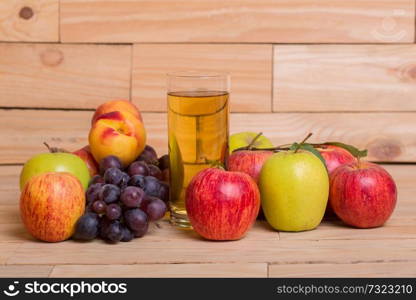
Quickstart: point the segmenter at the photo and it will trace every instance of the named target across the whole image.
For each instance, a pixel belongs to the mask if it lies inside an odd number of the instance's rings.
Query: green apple
[[[81,158],[76,155],[69,153],[58,152],[56,153],[43,153],[36,155],[26,162],[21,172],[20,177],[20,189],[22,190],[26,182],[32,177],[39,174],[49,172],[66,172],[70,173],[79,179],[84,189],[88,188],[88,184],[90,179],[89,171],[85,163]]]
[[[258,133],[252,132],[240,132],[242,133],[238,133],[232,134],[229,138],[229,149],[231,154],[234,150],[239,148],[248,146],[253,139],[258,135]],[[258,148],[269,148],[274,147],[270,140],[266,137],[262,135],[254,142],[253,147]]]
[[[319,158],[310,152],[301,150],[297,152],[291,151],[283,151],[272,155],[265,163],[262,168],[259,179],[259,185],[263,210],[266,218],[268,222],[274,229],[284,231],[298,231],[311,230],[319,225],[324,215],[327,203],[329,188],[329,180],[327,171],[324,165]]]

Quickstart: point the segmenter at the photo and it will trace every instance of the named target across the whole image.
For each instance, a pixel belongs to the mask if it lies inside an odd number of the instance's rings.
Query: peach
[[[127,100],[113,100],[104,103],[97,107],[97,108],[93,116],[91,124],[94,124],[97,119],[100,115],[108,113],[114,111],[126,111],[132,114],[141,121],[142,121],[141,113],[140,112],[138,108],[131,102]]]
[[[146,132],[143,123],[132,114],[126,111],[114,111],[98,116],[89,133],[89,143],[92,155],[98,163],[105,157],[109,155],[114,155],[118,157],[124,166],[128,165],[137,158],[137,157],[143,150],[146,144]]]

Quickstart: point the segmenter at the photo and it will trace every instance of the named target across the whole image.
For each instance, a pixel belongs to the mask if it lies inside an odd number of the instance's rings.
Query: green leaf
[[[303,144],[301,144],[299,148],[310,152],[319,158],[326,168],[326,164],[324,159],[318,150],[315,149],[311,144],[305,143]]]
[[[346,144],[338,142],[327,142],[322,145],[331,145],[340,147],[346,150],[352,154],[353,156],[359,158],[368,156],[367,155],[367,149],[361,150],[351,145]]]
[[[296,150],[299,146],[300,145],[296,142],[294,143],[290,146],[289,150]]]

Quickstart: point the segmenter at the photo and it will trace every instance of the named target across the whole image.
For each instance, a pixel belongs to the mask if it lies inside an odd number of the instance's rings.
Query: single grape
[[[101,238],[106,239],[107,233],[108,228],[111,223],[111,222],[107,217],[103,216],[100,219],[99,227],[100,231],[100,233],[99,233]]]
[[[159,189],[158,198],[159,198],[165,202],[168,202],[169,200],[169,185],[167,183],[163,182],[159,182]]]
[[[133,186],[127,186],[122,192],[120,198],[121,202],[127,207],[134,208],[140,207],[140,205],[143,199],[145,194],[143,190],[141,188]]]
[[[147,226],[148,220],[147,214],[140,209],[136,208],[135,209],[131,209],[124,212],[124,219],[128,227],[133,231],[138,231],[143,230],[144,227]]]
[[[169,183],[170,177],[170,172],[168,167],[166,170],[165,168],[162,172],[162,181],[167,182],[165,183]]]
[[[143,161],[147,163],[148,164],[157,164],[158,162],[158,157],[156,152],[152,146],[146,145],[144,149],[137,159],[137,161]]]
[[[130,229],[123,225],[121,225],[122,237],[121,242],[128,242],[130,241],[134,238],[134,234]]]
[[[102,176],[98,175],[94,175],[96,176],[92,177],[89,183],[89,185],[91,185],[97,183],[102,183],[104,184],[105,182]]]
[[[120,169],[122,168],[122,164],[119,158],[113,155],[111,155],[103,158],[100,162],[100,170],[101,174],[104,174],[107,169],[112,168],[116,168]]]
[[[111,184],[105,184],[101,189],[99,196],[99,200],[103,201],[108,204],[111,203],[118,201],[120,194],[120,188],[115,185]]]
[[[130,179],[130,177],[127,173],[123,172],[122,174],[122,178],[119,184],[117,185],[122,189],[123,189],[128,186],[128,183]]]
[[[123,178],[123,173],[120,169],[114,168],[110,168],[106,170],[104,174],[104,178],[105,182],[110,184],[119,185]]]
[[[96,183],[89,186],[86,192],[86,197],[87,203],[93,202],[97,200],[98,200],[100,192],[101,192],[103,185],[102,183]]]
[[[161,156],[158,161],[158,166],[162,171],[169,168],[170,161],[169,160],[169,155],[166,154],[166,155]]]
[[[115,221],[111,222],[106,231],[107,231],[106,234],[107,239],[113,242],[119,242],[123,238],[123,234],[120,222],[118,221]]]
[[[128,170],[128,174],[131,176],[137,175],[141,175],[145,176],[149,175],[149,168],[145,161],[135,161],[129,166]]]
[[[144,189],[145,193],[151,196],[159,197],[159,192],[160,184],[158,179],[152,176],[147,176],[146,175],[144,185],[145,183]]]
[[[149,165],[149,175],[155,177],[160,180],[162,179],[162,173],[160,169],[155,165]]]
[[[139,238],[144,236],[147,232],[148,231],[149,223],[147,222],[143,227],[138,230],[133,231],[134,235],[134,236]]]
[[[109,220],[116,220],[120,218],[122,213],[122,209],[121,209],[120,205],[119,205],[115,203],[111,203],[113,204],[109,204],[106,209],[106,215]]]
[[[80,217],[77,222],[75,226],[75,232],[73,236],[74,239],[81,240],[91,240],[98,236],[99,229],[98,231],[99,224],[99,220],[98,216],[94,213],[89,212]]]
[[[146,206],[145,211],[150,221],[156,221],[162,218],[165,214],[167,210],[167,207],[165,203],[161,200],[157,198],[149,202]]]
[[[93,202],[92,207],[91,207],[94,212],[98,214],[104,214],[106,211],[107,206],[105,202],[100,200],[96,200],[98,201]]]
[[[145,181],[144,176],[140,175],[135,175],[131,177],[130,176],[129,185],[132,186],[136,186],[142,189],[144,189],[144,183]]]

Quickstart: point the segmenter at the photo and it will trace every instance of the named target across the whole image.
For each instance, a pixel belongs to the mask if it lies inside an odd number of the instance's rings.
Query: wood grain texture
[[[414,174],[416,165],[384,165],[405,193],[399,192],[398,206],[391,220],[383,227],[370,230],[351,229],[332,222],[326,221],[315,230],[301,233],[279,233],[274,231],[264,222],[257,222],[244,239],[235,242],[215,243],[203,240],[194,231],[178,230],[170,225],[167,220],[160,221],[158,226],[152,225],[147,236],[128,243],[111,245],[98,240],[88,243],[69,241],[61,243],[43,243],[35,240],[25,233],[18,217],[18,205],[14,200],[18,195],[18,191],[6,186],[18,181],[19,166],[0,166],[0,173],[13,178],[8,181],[0,180],[0,195],[10,205],[0,204],[0,264],[6,264],[5,273],[20,277],[30,274],[46,277],[51,265],[58,265],[52,270],[51,277],[103,276],[116,277],[229,277],[235,276],[266,277],[266,263],[277,264],[269,266],[270,277],[298,277],[317,276],[321,277],[360,276],[378,277],[382,275],[391,277],[404,276],[413,276],[416,264],[416,231],[415,205],[414,200],[415,188],[409,186],[409,174]],[[108,251],[114,254],[108,257]]]
[[[135,44],[133,52],[132,100],[144,111],[166,111],[167,73],[186,70],[205,71],[217,71],[230,73],[231,79],[231,96],[230,107],[231,111],[244,112],[271,112],[272,60],[272,45],[256,45],[204,44],[200,45],[170,44]]]
[[[354,278],[361,277],[372,277],[370,278],[379,277],[416,277],[416,269],[413,267],[414,265],[407,262],[383,262],[379,263],[366,263],[344,264],[327,264],[323,263],[313,264],[299,264],[277,265],[269,265],[269,277],[273,278],[282,277],[303,277],[308,278],[315,277],[350,277]]]
[[[0,267],[0,278],[28,278],[39,277],[44,278],[48,277],[52,270],[54,266],[40,265],[4,265]]]
[[[130,88],[131,54],[131,46],[121,45],[73,45],[51,44],[0,44],[0,107],[37,107],[60,108],[94,108],[105,101],[116,98],[122,98],[129,99]]]
[[[408,162],[416,162],[416,140],[411,138],[416,130],[415,113],[316,113],[312,114],[298,113],[261,113],[257,114],[235,113],[230,115],[230,123],[231,133],[246,131],[262,132],[277,145],[300,141],[309,132],[314,132],[310,142],[339,141],[355,145],[360,148],[367,148],[369,152],[368,160],[377,161]],[[87,144],[87,136],[89,131],[92,112],[78,111],[9,110],[0,110],[0,139],[3,143],[0,155],[0,163],[23,163],[35,153],[46,151],[42,143],[46,142],[73,151]],[[165,113],[144,113],[143,117],[148,135],[148,143],[156,148],[159,154],[167,153],[167,126]],[[386,126],[386,120],[395,126]]]
[[[66,278],[75,277],[105,277],[116,278],[120,277],[147,278],[161,277],[168,278],[214,277],[225,278],[230,277],[245,278],[263,278],[267,277],[267,263],[237,263],[235,264],[154,264],[132,265],[59,265],[54,267],[50,277],[62,277]]]
[[[267,240],[243,239],[238,241],[223,243],[216,243],[190,237],[186,238],[173,234],[170,239],[153,240],[151,232],[144,237],[131,242],[114,245],[99,241],[84,243],[69,241],[62,243],[51,244],[34,241],[27,241],[19,247],[7,261],[8,264],[133,264],[156,263],[160,264],[185,263],[239,263],[267,262],[284,264],[293,263],[315,263],[319,262],[338,263],[371,262],[408,261],[414,265],[416,264],[416,254],[414,250],[416,246],[416,239],[406,240],[323,240],[316,241],[308,240]],[[109,251],[118,255],[108,256]]]
[[[346,2],[341,0],[263,0],[254,2],[249,0],[238,1],[202,0],[183,1],[153,0],[120,1],[110,0],[64,0],[61,4],[61,37],[64,42],[229,42],[304,43],[355,43],[372,42],[376,43],[401,42],[413,42],[414,24],[414,0],[402,0],[390,1],[384,0],[354,0]]]
[[[0,240],[0,250],[1,248],[0,255],[0,265],[5,264],[8,259],[15,253],[16,249],[23,244],[23,241],[22,240],[18,242],[4,242]]]
[[[416,102],[413,96],[416,91],[416,45],[280,45],[274,47],[274,84],[273,107],[274,111],[416,111]]]
[[[22,41],[31,42],[35,41],[42,42],[52,42],[59,41],[59,0],[9,0],[5,1],[0,1],[0,41]]]

